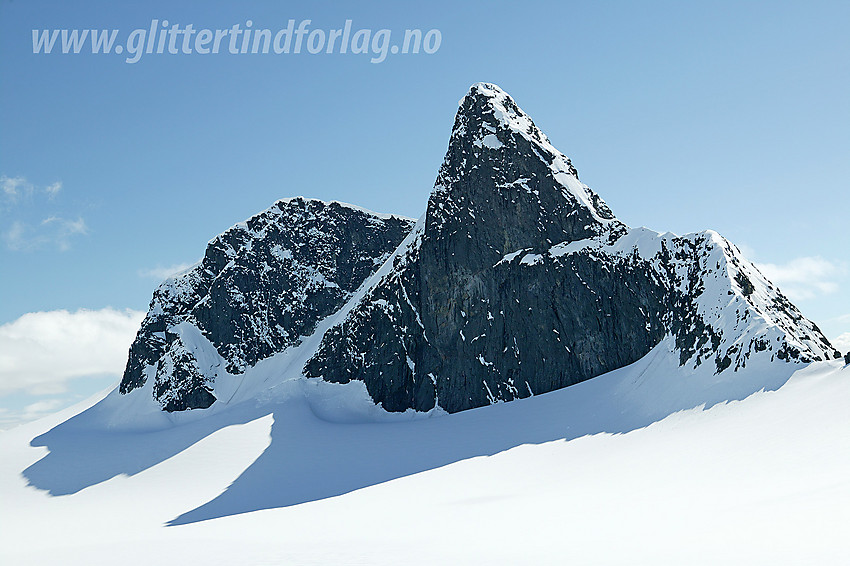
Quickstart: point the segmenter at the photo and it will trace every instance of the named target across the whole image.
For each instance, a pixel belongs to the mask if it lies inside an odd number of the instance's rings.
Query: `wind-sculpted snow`
[[[680,366],[671,338],[635,364],[552,393],[448,415],[384,412],[371,403],[361,382],[339,385],[301,377],[298,368],[283,376],[260,364],[246,370],[246,380],[275,379],[276,387],[264,398],[201,411],[133,413],[142,389],[121,397],[116,391],[87,411],[83,406],[0,434],[0,522],[0,563],[33,565],[154,564],[164,559],[181,564],[349,564],[354,557],[367,564],[422,564],[561,564],[566,555],[581,564],[719,564],[742,557],[747,564],[846,564],[850,553],[846,532],[850,461],[849,367],[838,361],[814,363],[806,367],[756,357],[738,372]],[[507,526],[513,538],[530,544],[469,544]],[[782,536],[783,544],[762,544]],[[546,520],[515,521],[520,516]],[[702,547],[708,532],[714,542]],[[615,530],[618,544],[608,544]]]
[[[298,343],[302,336],[311,334],[319,320],[338,310],[360,284],[377,269],[409,232],[413,221],[400,217],[373,213],[346,204],[298,198],[278,201],[273,207],[235,226],[209,243],[203,260],[192,269],[162,284],[155,292],[149,312],[132,347],[121,386],[122,394],[142,386],[151,377],[155,383],[153,394],[167,411],[209,407],[216,399],[211,389],[218,378],[233,379],[255,363]]]
[[[596,193],[579,181],[577,170],[506,93],[493,84],[475,84],[460,103],[448,147],[425,213],[414,228],[411,220],[371,213],[353,206],[300,199],[286,200],[212,240],[201,264],[158,288],[131,353],[120,391],[125,394],[150,383],[150,395],[167,411],[206,408],[256,390],[244,384],[243,373],[265,359],[300,359],[299,375],[336,383],[363,382],[372,400],[389,412],[445,410],[451,412],[527,397],[569,386],[636,362],[669,336],[681,366],[708,366],[716,373],[739,371],[755,358],[798,363],[832,359],[838,355],[819,331],[725,239],[711,231],[679,236],[626,227]]]
[[[832,384],[846,383],[847,369],[837,362],[817,364],[806,369],[794,364],[775,364],[765,357],[756,358],[743,369],[715,375],[712,366],[680,367],[673,338],[666,338],[638,362],[577,385],[532,398],[447,415],[441,411],[393,413],[384,412],[372,402],[363,383],[355,381],[342,385],[303,377],[296,363],[287,368],[263,362],[246,370],[245,378],[255,383],[275,383],[265,394],[223,407],[217,403],[206,411],[165,412],[151,411],[141,389],[122,397],[116,390],[95,405],[35,437],[30,444],[50,449],[22,472],[29,485],[54,495],[82,494],[95,486],[106,487],[117,480],[128,481],[173,459],[179,462],[188,448],[223,429],[272,417],[266,440],[234,478],[208,491],[205,499],[179,511],[179,516],[158,517],[174,525],[326,499],[370,486],[485,455],[491,456],[519,446],[557,441],[568,441],[600,433],[625,433],[641,429],[684,410],[694,409],[697,413],[728,402],[745,399],[760,391],[779,391],[796,373],[798,381],[813,375],[831,375]],[[192,485],[206,482],[208,460],[182,472],[183,481]],[[166,475],[160,477],[162,498],[185,487]],[[245,458],[244,447],[235,447],[215,456],[216,467],[231,457]]]

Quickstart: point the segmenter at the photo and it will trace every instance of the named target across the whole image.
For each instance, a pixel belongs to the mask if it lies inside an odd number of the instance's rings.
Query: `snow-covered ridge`
[[[710,339],[692,349],[686,349],[682,361],[698,365],[713,356],[718,360],[718,372],[732,366],[735,370],[745,366],[751,356],[763,351],[773,359],[798,359],[804,362],[837,358],[838,353],[823,336],[817,326],[806,318],[740,251],[737,247],[715,231],[709,230],[678,236],[670,232],[662,233],[642,227],[631,229],[612,243],[597,237],[557,244],[541,254],[520,250],[506,255],[501,261],[530,266],[541,265],[548,261],[556,263],[574,254],[584,254],[599,262],[625,262],[644,269],[651,269],[662,282],[682,296],[693,299],[692,309]]]
[[[711,230],[683,236],[624,226],[595,192],[579,182],[575,169],[506,93],[494,85],[479,82],[461,101],[450,142],[425,214],[416,222],[391,214],[376,214],[353,205],[297,197],[284,199],[211,240],[201,263],[159,287],[132,350],[120,392],[143,388],[168,411],[226,405],[282,383],[276,377],[256,383],[257,367],[291,379],[306,377],[334,383],[364,383],[371,399],[390,412],[445,410],[455,412],[570,386],[632,363],[667,339],[682,367],[729,375],[759,360],[798,362],[832,359],[836,354],[824,337],[733,245]]]
[[[295,344],[314,331],[317,322],[338,309],[367,277],[382,264],[411,229],[413,221],[400,216],[375,214],[355,206],[298,197],[278,200],[272,207],[238,224],[210,241],[202,261],[191,269],[164,282],[155,292],[150,309],[134,344],[120,389],[124,394],[153,380],[153,396],[168,410],[204,407],[230,395],[222,381],[232,382],[249,367]]]
[[[376,212],[357,205],[337,200],[324,200],[311,197],[296,196],[277,199],[271,207],[260,213],[253,215],[244,221],[238,222],[208,242],[210,244],[223,239],[230,233],[234,231],[247,231],[256,236],[263,237],[263,231],[257,231],[251,227],[259,223],[266,224],[275,216],[281,218],[289,213],[292,205],[297,205],[309,211],[322,210],[326,208],[337,207],[343,208],[382,220],[396,219],[414,223],[416,219],[397,214]],[[180,274],[186,273],[188,269]]]
[[[285,222],[293,204],[319,209],[335,206],[346,209],[381,220],[399,220],[413,224],[416,219],[397,214],[376,212],[357,205],[337,200],[324,200],[311,197],[297,196],[278,199],[271,207],[242,221],[236,223],[226,230],[209,241],[208,246],[224,243],[232,248],[226,252],[234,257],[239,251],[234,245],[249,249],[255,239],[263,239],[267,234],[268,226],[275,223]],[[181,271],[173,274],[164,280],[159,287],[165,293],[171,294],[176,298],[186,296],[187,291],[191,292],[198,268],[202,266],[202,259]],[[244,232],[248,237],[234,238],[233,236]],[[312,218],[319,218],[318,214],[314,212]],[[284,254],[287,250],[281,250]]]
[[[397,214],[376,212],[361,206],[337,200],[330,200],[328,201],[311,197],[296,196],[278,199],[275,204],[288,204],[294,201],[308,201],[321,204],[326,207],[335,205],[365,214],[371,216],[385,220],[394,218],[414,222],[416,219]]]
[[[580,184],[569,160],[555,149],[514,101],[497,86],[480,82],[461,100],[450,142],[420,231],[384,276],[327,333],[318,351],[305,367],[306,375],[336,382],[364,381],[371,395],[389,411],[441,407],[451,412],[514,399],[571,385],[632,362],[669,337],[681,365],[727,376],[761,359],[801,362],[832,359],[836,354],[815,325],[805,319],[730,243],[712,231],[679,236],[626,227],[591,190]],[[379,350],[365,345],[378,342]]]

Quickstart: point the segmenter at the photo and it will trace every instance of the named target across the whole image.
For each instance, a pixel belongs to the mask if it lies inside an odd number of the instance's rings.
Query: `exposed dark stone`
[[[722,358],[718,357],[716,361],[717,372],[719,373],[731,366],[732,361],[730,357],[727,355]]]
[[[120,389],[123,394],[151,382],[154,396],[168,412],[211,406],[216,384],[291,346],[315,331],[318,321],[338,310],[395,249],[392,266],[323,338],[303,374],[333,382],[363,381],[372,399],[390,411],[443,409],[452,412],[564,388],[637,361],[666,338],[681,365],[721,372],[743,369],[754,354],[794,363],[841,357],[818,330],[726,240],[711,231],[681,237],[625,227],[596,193],[580,183],[574,165],[554,147],[509,96],[493,85],[474,85],[458,111],[448,149],[424,217],[406,244],[399,245],[413,226],[410,220],[367,213],[353,207],[300,199],[285,200],[211,241],[201,264],[159,288],[132,348]]]
[[[745,297],[749,297],[753,293],[755,289],[751,281],[743,272],[739,272],[735,277],[735,280],[741,288],[742,291]]]
[[[593,240],[601,244],[617,242],[628,230],[596,194],[581,185],[570,161],[556,151],[509,97],[488,85],[478,85],[461,102],[448,151],[429,202],[424,227],[411,246],[397,257],[394,271],[373,288],[342,324],[330,329],[316,355],[307,363],[304,374],[334,382],[363,381],[373,399],[389,411],[428,410],[436,405],[453,412],[569,386],[633,362],[645,355],[667,334],[673,334],[681,365],[715,359],[717,372],[743,367],[752,352],[771,348],[764,339],[756,338],[744,350],[728,340],[698,310],[708,277],[728,277],[716,251],[729,243],[703,235],[665,240],[651,263],[635,254],[625,258],[594,250],[550,254],[553,244]],[[733,249],[720,250],[739,272],[736,280],[747,298],[755,287],[741,269]],[[799,350],[784,344],[786,359],[806,359]],[[745,326],[750,310],[738,310],[736,323]],[[795,308],[780,304],[790,317],[800,320]]]
[[[298,342],[301,337],[312,333],[318,321],[336,311],[344,302],[402,241],[414,225],[411,220],[395,216],[377,215],[346,205],[297,198],[278,201],[271,208],[232,228],[210,242],[201,263],[186,273],[164,283],[155,291],[150,310],[132,346],[120,388],[122,394],[144,385],[148,376],[145,368],[156,367],[154,395],[168,411],[208,407],[214,399],[209,387],[216,377],[213,369],[199,367],[191,351],[185,348],[179,338],[178,325],[185,323],[196,327],[224,359],[226,371],[232,374],[242,373],[247,367]]]

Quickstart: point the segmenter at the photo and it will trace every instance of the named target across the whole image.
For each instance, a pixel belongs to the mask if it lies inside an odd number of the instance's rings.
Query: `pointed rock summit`
[[[133,346],[121,389],[122,394],[147,386],[165,411],[206,407],[222,399],[234,377],[263,360],[310,344],[301,373],[304,377],[338,383],[363,382],[371,398],[387,411],[442,409],[451,412],[521,398],[572,385],[637,361],[664,341],[684,367],[710,366],[714,373],[734,372],[757,359],[801,363],[839,356],[820,332],[724,238],[711,231],[681,236],[630,228],[618,220],[600,197],[581,182],[570,160],[556,149],[509,95],[493,84],[478,83],[461,100],[449,144],[425,213],[415,226],[407,219],[370,213],[345,205],[298,199],[284,201],[212,241],[201,265],[157,289],[148,315]]]
[[[473,86],[460,103],[447,153],[429,203],[426,217],[428,232],[444,227],[451,233],[463,231],[465,226],[485,239],[491,252],[523,248],[544,249],[557,242],[576,240],[611,232],[621,232],[624,228],[604,202],[588,187],[579,181],[577,172],[568,158],[553,147],[547,138],[518,106],[510,96],[495,85],[480,83]]]

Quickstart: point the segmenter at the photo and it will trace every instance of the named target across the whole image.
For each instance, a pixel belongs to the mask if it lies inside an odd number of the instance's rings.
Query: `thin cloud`
[[[64,189],[61,181],[38,187],[23,176],[10,177],[3,174],[0,178],[0,237],[10,251],[30,251],[48,248],[53,248],[63,251],[70,249],[72,241],[76,236],[85,235],[90,231],[85,221],[81,216],[70,215],[65,211],[57,210],[56,196]]]
[[[64,310],[28,313],[14,321],[0,326],[0,396],[21,392],[37,395],[53,395],[66,392],[69,381],[79,378],[110,375],[119,376],[123,371],[129,348],[144,315],[139,311],[106,308],[99,310],[79,310],[75,312]]]
[[[84,235],[88,233],[88,228],[84,220],[80,217],[75,220],[64,219],[56,216],[52,216],[45,219],[41,222],[41,227],[48,227],[53,229],[52,241],[56,243],[61,250],[66,250],[70,247],[69,238],[77,234]]]
[[[735,244],[741,253],[748,259],[752,260],[752,258],[756,257],[756,253],[754,248],[743,242],[740,242]]]
[[[848,313],[829,319],[829,322],[850,323],[850,313]]]
[[[46,194],[49,198],[53,198],[62,189],[63,185],[62,181],[57,181],[48,185],[38,188],[26,178],[21,176],[10,177],[6,175],[0,175],[0,191],[7,201],[15,203],[24,198],[39,192]]]
[[[830,340],[834,347],[838,349],[841,353],[845,353],[850,352],[850,332],[846,332]]]
[[[762,263],[755,264],[759,270],[770,280],[779,286],[782,291],[793,301],[801,301],[835,293],[839,290],[841,281],[847,273],[847,267],[843,263],[830,261],[820,257],[802,257],[794,259],[784,264]]]
[[[59,181],[46,186],[44,190],[50,198],[54,197],[62,189],[63,185],[61,181]]]
[[[24,177],[9,177],[3,174],[0,178],[0,190],[7,199],[12,201],[16,201],[23,195],[32,191],[32,186]]]
[[[159,266],[149,269],[141,269],[138,273],[140,277],[153,279],[161,281],[179,274],[194,266],[194,263],[182,263],[164,267]]]
[[[19,425],[39,419],[72,405],[75,401],[74,398],[53,398],[43,399],[27,405],[21,409],[12,409],[5,407],[0,407],[0,431],[9,429]]]
[[[19,221],[15,221],[3,236],[9,248],[14,250],[21,246],[25,240],[24,235],[26,228],[25,224]]]
[[[35,224],[30,224],[15,220],[3,235],[3,239],[10,250],[17,251],[30,251],[50,247],[54,247],[61,251],[66,251],[71,248],[71,241],[74,236],[88,234],[89,230],[83,218],[79,217],[74,220],[64,218],[57,216],[50,216]]]

